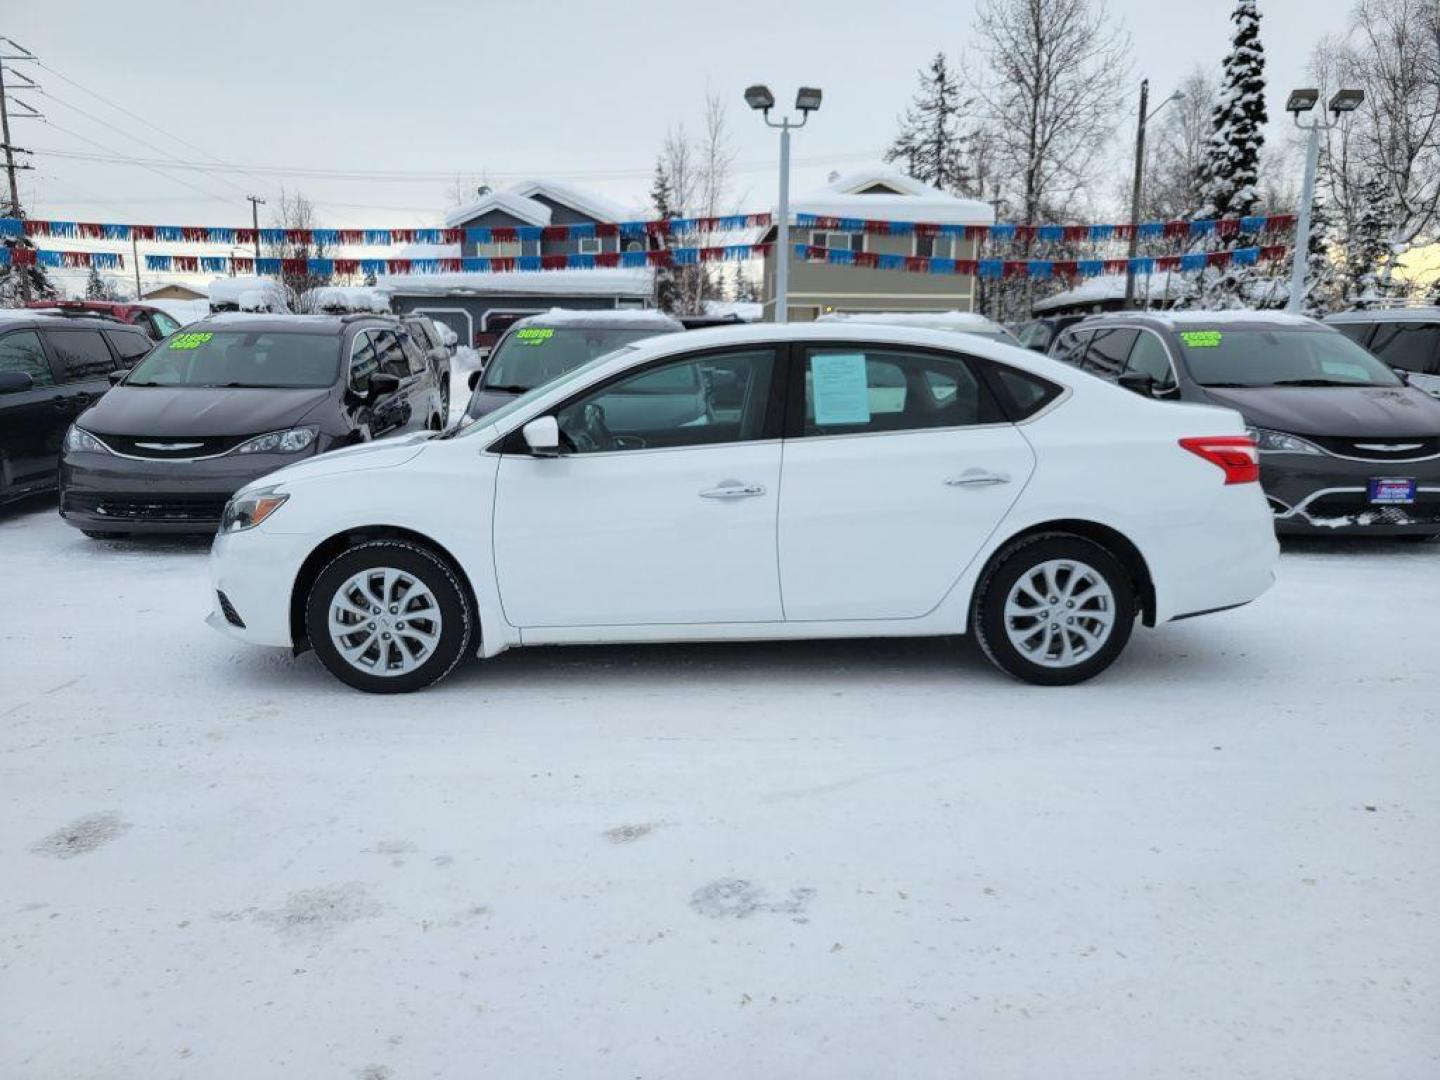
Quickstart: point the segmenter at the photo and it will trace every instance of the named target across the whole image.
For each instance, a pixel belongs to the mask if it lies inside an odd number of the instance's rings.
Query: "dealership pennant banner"
[[[580,223],[545,226],[419,228],[299,229],[119,224],[32,219],[0,218],[0,237],[18,237],[174,243],[201,243],[250,246],[255,244],[327,247],[355,246],[432,245],[562,242],[585,239],[662,237],[694,234],[730,232],[771,225],[771,214],[761,213],[603,223]],[[1139,239],[1223,237],[1284,231],[1294,227],[1295,214],[1259,215],[1238,218],[1111,224],[1025,226],[1012,224],[974,225],[932,223],[796,214],[794,223],[800,228],[890,235],[951,236],[998,242],[1098,242],[1129,239],[1133,232]]]
[[[37,249],[18,245],[14,247],[0,247],[0,267],[35,265],[51,268],[111,269],[116,270],[125,268],[121,254],[110,252],[59,251]]]
[[[7,218],[0,219],[0,237],[19,237],[175,243],[201,243],[252,246],[257,242],[269,246],[390,246],[398,244],[451,245],[462,243],[559,242],[583,239],[620,238],[730,232],[769,225],[770,215],[761,213],[604,223],[579,223],[547,226],[416,228],[322,229],[245,228],[162,225],[138,225]]]
[[[1103,274],[1126,274],[1146,275],[1157,272],[1197,272],[1209,267],[1223,267],[1229,265],[1251,265],[1283,258],[1288,248],[1281,245],[1130,259],[1030,260],[929,258],[834,249],[797,243],[794,247],[794,256],[803,261],[853,267],[946,275],[978,276],[982,278],[1009,278],[1094,277]]]
[[[1139,239],[1222,237],[1287,231],[1295,226],[1295,214],[1260,215],[1237,218],[1148,222],[1132,226],[1128,224],[1056,225],[1027,226],[1011,224],[976,225],[927,223],[797,214],[795,226],[806,229],[884,235],[950,236],[973,240],[989,240],[995,242],[1099,242],[1130,239],[1132,233]]]
[[[662,249],[646,251],[540,256],[403,259],[204,257],[164,254],[144,254],[144,269],[153,272],[204,272],[229,273],[232,267],[236,273],[256,273],[267,276],[308,274],[315,277],[457,273],[537,272],[550,270],[637,269],[693,265],[764,257],[770,244],[740,244],[735,245]]]

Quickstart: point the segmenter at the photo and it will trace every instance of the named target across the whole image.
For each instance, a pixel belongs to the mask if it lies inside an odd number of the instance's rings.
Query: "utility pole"
[[[1145,131],[1148,107],[1149,82],[1148,78],[1141,81],[1136,141],[1128,247],[1124,301],[1123,307],[1128,310],[1134,307],[1135,278],[1134,263],[1138,250],[1138,229],[1144,162]]]
[[[260,258],[260,247],[258,213],[258,206],[265,204],[265,199],[252,195],[246,195],[247,199],[252,203],[252,217],[254,236],[254,253],[256,261],[256,271],[258,275],[258,262]]]
[[[0,52],[0,133],[3,137],[6,167],[8,177],[11,214],[18,219],[23,217],[18,190],[17,171],[33,167],[24,165],[17,165],[15,161],[15,149],[11,140],[9,117],[9,99],[4,77],[6,68],[5,61],[16,59],[36,59],[29,52],[6,37],[5,44],[19,50],[24,56],[7,56]],[[29,274],[25,267],[21,267],[19,275],[22,300],[27,306],[32,298]]]
[[[136,295],[136,302],[139,303],[142,299],[142,290],[140,270],[140,260],[138,252],[138,243],[136,239],[136,234],[134,229],[131,230],[132,244],[132,260],[135,279]]]

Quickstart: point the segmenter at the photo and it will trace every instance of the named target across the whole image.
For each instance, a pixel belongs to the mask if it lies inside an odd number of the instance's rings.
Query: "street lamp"
[[[1132,192],[1131,225],[1129,238],[1124,305],[1126,309],[1132,308],[1134,303],[1135,277],[1132,263],[1138,251],[1138,228],[1143,179],[1146,128],[1149,121],[1171,102],[1183,100],[1185,96],[1182,91],[1176,90],[1153,110],[1148,112],[1148,78],[1141,83]]]
[[[802,115],[797,123],[787,116],[776,122],[771,120],[770,113],[775,105],[775,97],[765,85],[752,85],[745,90],[744,97],[749,108],[762,113],[767,126],[781,130],[778,225],[776,248],[775,305],[774,322],[785,323],[788,317],[788,271],[791,254],[789,250],[789,182],[790,132],[805,125],[811,112],[818,110],[822,100],[822,90],[811,87],[800,87],[795,100],[795,107]]]
[[[1291,281],[1286,311],[1297,314],[1302,310],[1306,287],[1309,238],[1321,132],[1337,128],[1342,115],[1353,111],[1364,102],[1364,91],[1357,89],[1340,89],[1330,98],[1325,111],[1308,124],[1301,123],[1301,114],[1313,111],[1321,98],[1318,89],[1308,88],[1293,91],[1287,100],[1286,111],[1290,112],[1297,127],[1309,133],[1303,182],[1293,251]]]

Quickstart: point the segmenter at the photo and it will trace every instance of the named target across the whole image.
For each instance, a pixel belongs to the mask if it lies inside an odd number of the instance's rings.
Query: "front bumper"
[[[315,546],[316,538],[307,534],[271,533],[263,524],[255,529],[218,534],[211,549],[210,566],[212,611],[207,618],[208,625],[236,639],[255,645],[291,647],[293,643],[290,619],[292,594],[300,569]]]
[[[66,451],[60,465],[60,514],[67,523],[88,531],[126,533],[212,533],[217,529],[226,502],[240,488],[307,455],[225,455],[208,459],[170,460],[143,459],[103,453]]]
[[[1261,480],[1274,517],[1277,532],[1288,535],[1310,534],[1427,535],[1440,533],[1440,458],[1417,461],[1364,461],[1316,455],[1264,454],[1261,459]],[[1379,478],[1415,479],[1417,496],[1413,504],[1372,504],[1369,499],[1369,481]]]

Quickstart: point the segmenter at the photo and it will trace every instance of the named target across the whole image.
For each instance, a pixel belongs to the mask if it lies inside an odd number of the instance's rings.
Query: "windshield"
[[[500,342],[486,368],[481,388],[519,393],[541,386],[596,358],[636,341],[655,336],[657,332],[654,328],[552,328],[529,326],[515,329]]]
[[[1191,376],[1202,386],[1218,387],[1329,386],[1397,386],[1402,384],[1392,371],[1356,343],[1336,332],[1309,330],[1207,329],[1177,331]]]
[[[334,384],[339,370],[339,337],[334,335],[267,331],[193,331],[177,334],[158,346],[134,368],[125,386],[292,388],[321,388]]]
[[[525,409],[535,400],[562,386],[569,384],[585,377],[591,369],[610,359],[612,354],[608,353],[572,369],[553,381],[534,388],[515,398],[499,408],[478,417],[472,417],[468,415],[446,433],[447,438],[484,428],[505,420],[512,414]],[[618,351],[633,351],[627,347]]]

